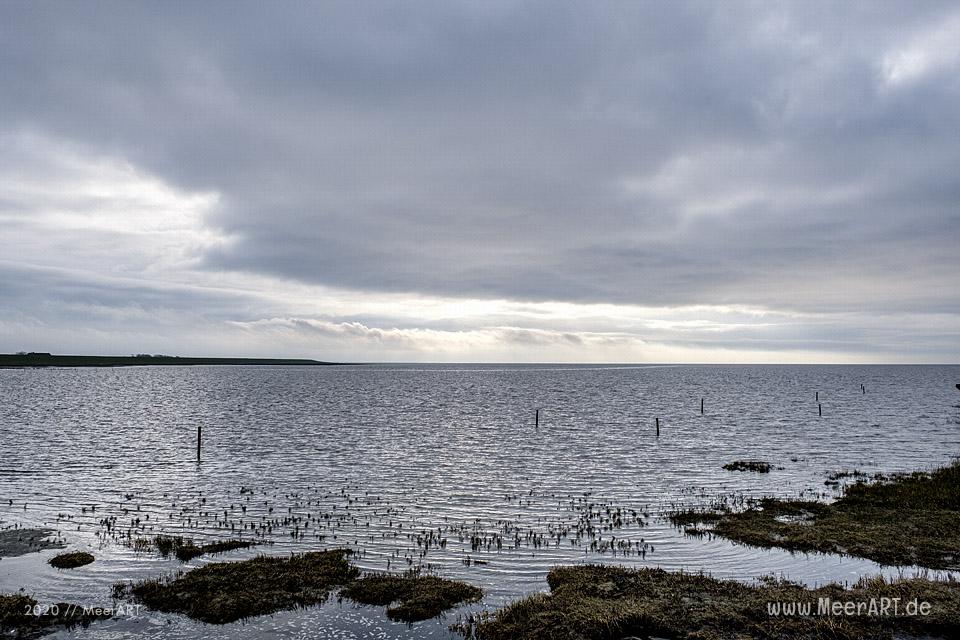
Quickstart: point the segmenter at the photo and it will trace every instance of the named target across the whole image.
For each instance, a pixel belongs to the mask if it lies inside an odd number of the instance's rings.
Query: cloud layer
[[[0,273],[0,347],[66,350],[236,352],[379,360],[780,360],[957,361],[960,356],[960,15],[953,3],[459,3],[287,3],[280,11],[255,3],[29,3],[0,7]]]

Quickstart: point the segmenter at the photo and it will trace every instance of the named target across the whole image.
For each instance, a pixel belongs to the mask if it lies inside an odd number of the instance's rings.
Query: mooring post
[[[819,402],[819,393],[817,390],[815,400]]]
[[[704,398],[701,398],[701,405],[700,410],[701,408],[701,414],[704,414]]]
[[[535,425],[537,429],[539,426],[539,413],[540,409],[538,408],[536,409],[535,418]]]
[[[659,417],[658,417],[654,420],[656,420],[656,436],[659,437],[660,435],[660,424]]]
[[[822,417],[822,404],[818,404],[818,415]]]
[[[861,389],[863,394],[865,394],[865,385],[863,384],[861,384]]]
[[[201,460],[201,441],[202,427],[198,425],[197,432],[197,462],[199,463]]]

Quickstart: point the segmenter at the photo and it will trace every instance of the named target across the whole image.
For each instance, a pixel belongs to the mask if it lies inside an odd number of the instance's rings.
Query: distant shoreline
[[[166,366],[227,365],[231,366],[242,365],[260,365],[325,366],[343,364],[307,359],[254,358],[222,358],[186,357],[159,355],[107,356],[59,355],[47,353],[28,353],[24,354],[0,354],[0,368],[82,367]]]

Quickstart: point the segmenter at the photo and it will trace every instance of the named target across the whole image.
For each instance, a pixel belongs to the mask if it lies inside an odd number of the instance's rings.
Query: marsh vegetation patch
[[[92,554],[85,552],[72,552],[70,553],[59,554],[48,561],[51,566],[60,569],[69,569],[84,566],[93,563],[95,559]]]
[[[153,544],[163,557],[175,556],[182,562],[186,562],[196,557],[208,554],[216,554],[253,546],[255,542],[236,539],[220,541],[198,545],[191,540],[178,536],[156,536],[153,540]],[[141,547],[147,546],[141,543]]]
[[[86,626],[94,620],[109,618],[109,614],[102,611],[91,612],[76,604],[60,603],[48,606],[40,605],[31,597],[21,594],[0,594],[0,634],[9,637],[19,638],[34,637],[44,634],[59,626],[71,627],[77,625]]]
[[[349,550],[332,550],[285,557],[259,557],[240,562],[213,563],[171,579],[150,580],[133,585],[129,589],[131,594],[150,608],[166,612],[182,613],[192,618],[210,623],[223,624],[242,619],[325,602],[334,588],[346,584],[360,573],[347,562]]]
[[[537,594],[514,603],[494,613],[454,626],[464,635],[483,640],[609,640],[634,637],[695,638],[702,640],[745,638],[795,639],[824,638],[847,640],[911,636],[956,637],[960,630],[960,583],[918,579],[887,581],[881,578],[862,581],[850,590],[834,583],[817,589],[772,579],[757,585],[715,579],[701,574],[669,572],[657,568],[631,569],[607,566],[588,565],[553,569],[548,576],[550,594]],[[883,598],[900,598],[901,608],[914,599],[931,604],[927,616],[859,615],[774,615],[770,607],[779,603],[808,603],[814,613],[822,597],[834,602],[868,603]]]
[[[387,574],[370,574],[353,581],[342,590],[341,595],[354,601],[364,604],[387,606],[386,614],[392,619],[407,622],[415,622],[435,617],[447,610],[460,604],[479,600],[482,595],[482,590],[465,582],[446,579],[435,576],[423,576],[410,573],[405,575]]]
[[[131,585],[122,583],[115,586],[114,597],[132,596],[150,608],[166,612],[180,613],[204,622],[222,624],[283,610],[320,604],[326,601],[334,589],[342,587],[341,596],[362,604],[387,606],[387,615],[394,620],[414,622],[438,616],[443,612],[462,603],[476,601],[483,595],[480,589],[466,583],[433,576],[424,576],[414,571],[403,574],[370,574],[360,577],[360,571],[348,563],[350,551],[341,549],[283,557],[259,557],[244,561],[216,563],[165,579],[150,580]]]
[[[769,462],[757,460],[737,460],[723,465],[723,469],[730,471],[746,471],[760,473],[768,473],[774,468]]]
[[[760,500],[751,508],[740,512],[728,511],[703,512],[680,511],[670,515],[671,521],[678,526],[687,526],[699,522],[713,523],[712,533],[740,542],[761,547],[779,547],[791,550],[847,554],[867,558],[885,565],[916,565],[936,569],[960,569],[960,460],[951,465],[929,473],[919,472],[884,477],[873,482],[858,482],[847,486],[842,497],[830,504],[811,501],[768,498]]]

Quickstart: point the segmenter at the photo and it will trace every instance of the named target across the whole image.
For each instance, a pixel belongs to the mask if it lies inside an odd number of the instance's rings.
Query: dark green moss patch
[[[881,578],[864,581],[849,590],[835,584],[815,589],[771,579],[757,586],[715,579],[702,575],[645,568],[637,570],[606,566],[579,566],[552,569],[547,578],[551,594],[539,594],[520,600],[491,615],[455,627],[463,633],[484,640],[606,640],[653,637],[711,639],[756,638],[785,640],[823,638],[849,640],[909,635],[953,638],[960,634],[960,583],[916,579],[887,582]],[[829,606],[820,614],[821,599],[862,607],[857,615],[836,614]],[[881,603],[881,598],[898,598],[898,614],[869,609],[870,600]],[[810,607],[811,614],[777,612],[771,608],[780,603],[799,603]],[[905,606],[912,600],[930,603],[928,615],[907,616]]]
[[[240,562],[213,563],[170,580],[154,580],[138,583],[130,588],[131,594],[150,608],[162,611],[180,613],[205,622],[221,624],[283,610],[322,603],[329,597],[331,589],[345,584],[357,576],[358,571],[347,563],[348,550],[322,551],[287,557],[260,557]]]
[[[66,569],[75,568],[89,564],[93,562],[95,558],[92,554],[84,552],[71,552],[57,555],[49,560],[49,564],[58,569]]]
[[[773,467],[769,462],[754,460],[739,460],[723,465],[723,469],[730,471],[747,471],[761,473],[769,473]]]
[[[873,483],[858,482],[847,487],[843,496],[831,504],[808,501],[769,499],[760,500],[756,507],[740,512],[725,512],[699,516],[699,521],[714,522],[713,533],[747,544],[763,547],[779,547],[792,550],[847,554],[867,558],[886,565],[917,565],[937,569],[960,569],[960,462],[930,473],[899,474]],[[683,512],[671,517],[678,526],[695,523],[693,512]]]
[[[444,611],[460,604],[479,600],[482,595],[482,590],[465,582],[449,580],[434,576],[371,574],[351,582],[342,590],[341,595],[357,602],[371,605],[388,606],[386,613],[391,619],[407,622],[414,622],[438,616]]]
[[[34,637],[46,633],[59,626],[71,627],[77,625],[87,626],[92,621],[110,617],[108,613],[87,611],[82,607],[74,604],[62,603],[46,606],[40,605],[34,599],[22,594],[0,594],[0,634],[17,638]]]

